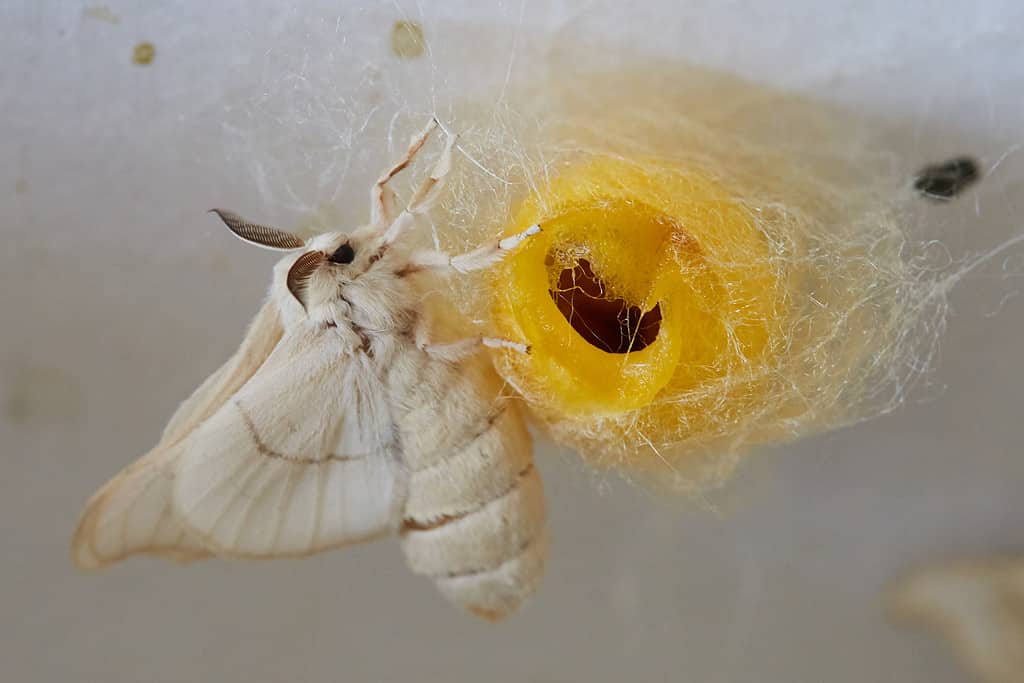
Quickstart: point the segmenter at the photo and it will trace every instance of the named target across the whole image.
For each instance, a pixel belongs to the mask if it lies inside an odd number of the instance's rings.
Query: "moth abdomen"
[[[493,568],[534,538],[543,527],[543,516],[536,513],[543,511],[534,505],[541,490],[540,478],[531,465],[516,479],[508,490],[473,509],[456,516],[444,516],[428,522],[407,519],[404,525],[403,541],[410,554],[410,564],[415,571],[434,577],[477,572]]]
[[[426,525],[407,520],[402,536],[402,545],[411,569],[415,572],[432,578],[446,597],[471,612],[490,619],[498,619],[513,611],[537,586],[543,573],[546,550],[546,536],[542,484],[536,470],[531,464],[516,478],[508,491],[457,517],[444,517]]]
[[[533,463],[531,438],[516,403],[501,395],[492,369],[469,361],[463,363],[429,362],[419,367],[416,393],[424,394],[400,416],[404,462],[409,480],[403,516],[402,546],[412,571],[433,579],[447,598],[474,613],[494,620],[511,612],[540,584],[546,551],[544,502],[540,476]]]
[[[543,531],[540,535],[496,568],[474,573],[435,578],[438,589],[451,601],[477,616],[493,621],[500,620],[518,608],[522,601],[537,589],[543,576],[547,551],[547,534]]]
[[[523,471],[533,466],[529,437],[520,417],[512,406],[507,406],[492,420],[487,420],[481,432],[467,432],[465,443],[427,459],[428,464],[411,470],[409,477],[410,485],[405,507],[405,519],[414,524],[430,524],[439,519],[458,517],[479,507],[482,503],[499,497],[512,488]]]

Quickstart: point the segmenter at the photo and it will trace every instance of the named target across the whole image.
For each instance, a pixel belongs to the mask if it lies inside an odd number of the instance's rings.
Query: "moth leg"
[[[530,354],[530,346],[509,340],[480,336],[467,338],[451,342],[417,344],[420,348],[434,358],[451,362],[458,362],[478,352],[484,347],[509,349],[519,353]]]
[[[458,135],[450,135],[440,156],[428,176],[419,186],[410,202],[397,218],[392,222],[385,234],[384,240],[387,244],[392,242],[406,229],[415,223],[417,216],[426,212],[435,204],[444,187],[444,181],[451,169],[454,148],[458,139]],[[434,125],[438,124],[434,119]]]
[[[371,223],[383,227],[389,226],[395,221],[396,201],[396,195],[389,183],[398,173],[407,168],[426,143],[430,135],[439,125],[436,118],[432,118],[426,127],[411,138],[409,146],[404,156],[380,176],[373,186],[371,192]]]
[[[452,256],[444,252],[434,250],[420,252],[412,256],[409,264],[412,270],[428,269],[443,273],[448,272],[466,273],[485,269],[494,265],[502,260],[508,253],[530,237],[542,231],[540,225],[533,225],[525,231],[503,239],[494,244],[481,247],[468,253]]]
[[[478,352],[484,347],[509,349],[521,353],[529,354],[531,349],[528,345],[508,340],[483,336],[471,337],[449,342],[434,343],[429,340],[429,332],[428,325],[421,320],[414,332],[416,346],[432,357],[449,362],[458,362]]]

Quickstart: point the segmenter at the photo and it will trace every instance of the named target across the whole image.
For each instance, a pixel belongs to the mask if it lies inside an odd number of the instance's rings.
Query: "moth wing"
[[[170,505],[174,466],[183,451],[182,442],[195,427],[209,417],[249,380],[270,354],[283,334],[276,304],[268,300],[256,315],[240,347],[232,357],[181,404],[169,422],[157,447],[124,469],[97,492],[86,504],[72,541],[72,559],[82,569],[96,569],[139,553],[155,554],[184,562],[204,558],[210,554],[198,539],[190,536]]]
[[[171,480],[173,476],[173,463],[184,450],[180,443],[169,447],[158,447],[126,468],[112,479],[89,500],[81,517],[72,541],[72,557],[75,564],[81,569],[97,569],[139,553],[155,554],[182,562],[205,558],[209,554],[198,539],[190,535],[177,517],[170,503]]]
[[[342,352],[336,334],[331,330],[288,332],[253,378],[190,436],[175,469],[173,497],[174,508],[191,532],[219,555],[241,557],[300,556],[397,531],[405,498],[404,477],[392,435],[392,422],[386,395],[362,357]]]
[[[204,420],[208,418],[248,381],[268,357],[281,338],[283,333],[278,307],[272,300],[268,300],[253,319],[242,343],[233,356],[203,382],[188,399],[182,402],[166,426],[161,438],[160,444],[174,443],[184,437]]]

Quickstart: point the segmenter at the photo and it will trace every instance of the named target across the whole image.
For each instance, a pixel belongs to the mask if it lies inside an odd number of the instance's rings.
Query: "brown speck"
[[[23,178],[18,178],[15,183],[14,188],[16,194],[22,194],[27,192],[29,188],[29,183],[27,179]]]
[[[494,622],[500,621],[505,615],[503,611],[496,609],[492,609],[474,606],[466,607],[470,613],[487,621]]]
[[[132,61],[138,65],[148,65],[152,63],[155,57],[155,48],[153,44],[149,42],[143,42],[136,45],[133,50]]]
[[[393,54],[402,59],[413,59],[422,56],[425,50],[425,40],[422,27],[417,22],[403,21],[396,21],[391,32],[391,47]]]
[[[19,368],[8,385],[5,409],[6,416],[12,423],[23,426],[33,426],[67,421],[77,417],[82,413],[83,402],[80,390],[74,378],[65,371],[53,367],[32,366]]]
[[[84,17],[101,21],[116,25],[120,23],[120,17],[113,12],[110,8],[104,5],[97,5],[84,8],[83,13]]]

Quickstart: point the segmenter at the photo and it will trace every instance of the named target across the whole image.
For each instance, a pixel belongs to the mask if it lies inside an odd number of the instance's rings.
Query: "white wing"
[[[78,568],[96,569],[121,560],[132,554],[143,553],[159,555],[183,562],[199,559],[208,555],[201,543],[189,536],[174,514],[170,504],[172,465],[183,449],[180,444],[167,448],[158,447],[129,466],[110,481],[89,500],[80,520],[72,544],[72,557]]]
[[[221,556],[266,557],[303,555],[397,531],[406,493],[386,395],[362,357],[344,354],[332,328],[313,333],[307,329],[286,333],[271,355],[246,385],[191,434],[175,467],[172,501],[177,515],[194,535]]]
[[[185,437],[203,421],[208,418],[248,381],[268,357],[282,336],[283,330],[277,305],[271,300],[267,300],[250,324],[243,342],[231,358],[201,384],[189,398],[183,401],[169,421],[161,437],[160,445],[175,443]]]
[[[138,553],[156,554],[180,561],[200,559],[210,555],[196,537],[189,535],[174,513],[171,503],[171,485],[177,460],[183,452],[183,442],[194,429],[217,410],[248,381],[270,354],[283,334],[276,305],[268,300],[255,317],[241,345],[234,355],[199,387],[178,409],[165,429],[160,442],[154,449],[118,474],[90,499],[83,512],[72,542],[72,556],[76,565],[84,569],[96,569]]]

